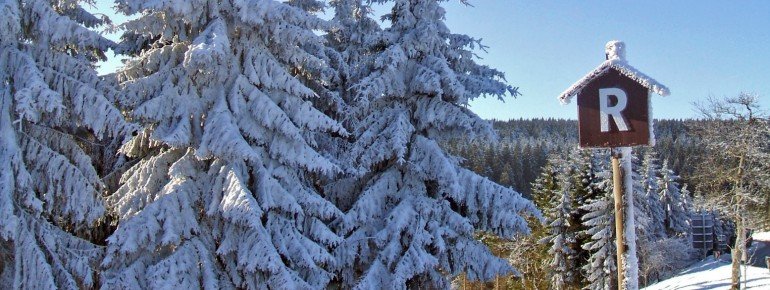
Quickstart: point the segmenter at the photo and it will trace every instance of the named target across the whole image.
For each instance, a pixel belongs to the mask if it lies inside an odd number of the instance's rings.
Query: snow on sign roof
[[[627,63],[625,59],[625,44],[620,41],[611,41],[606,44],[605,51],[608,59],[601,64],[595,69],[582,78],[561,94],[558,98],[563,104],[568,104],[574,96],[580,93],[585,86],[598,77],[613,69],[630,78],[637,82],[646,88],[661,96],[667,96],[670,92],[668,88],[650,77],[642,73]]]

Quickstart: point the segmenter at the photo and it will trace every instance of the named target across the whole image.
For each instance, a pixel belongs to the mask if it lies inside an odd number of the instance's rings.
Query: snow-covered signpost
[[[638,289],[638,262],[636,256],[636,241],[633,208],[631,146],[654,146],[654,139],[650,106],[650,96],[653,92],[662,96],[669,95],[669,89],[630,66],[625,59],[625,44],[620,41],[610,41],[605,45],[606,61],[573,85],[558,97],[566,105],[576,94],[578,99],[579,143],[581,148],[612,148],[613,189],[616,215],[616,233],[618,280],[618,289]]]

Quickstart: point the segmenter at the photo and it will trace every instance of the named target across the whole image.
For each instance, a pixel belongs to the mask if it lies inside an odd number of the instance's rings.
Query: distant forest
[[[492,120],[499,139],[493,140],[458,138],[449,140],[444,145],[450,152],[465,159],[462,165],[502,185],[511,187],[523,194],[526,198],[531,198],[531,185],[537,177],[550,154],[566,154],[569,148],[577,146],[578,136],[577,121],[560,119],[520,119],[506,121]],[[692,183],[695,166],[703,158],[696,135],[688,133],[694,123],[703,121],[693,120],[655,120],[654,127],[656,142],[655,147],[642,147],[634,148],[635,156],[641,156],[647,150],[655,150],[660,161],[668,160],[669,165],[681,178],[681,183],[690,184],[691,188],[697,188]]]

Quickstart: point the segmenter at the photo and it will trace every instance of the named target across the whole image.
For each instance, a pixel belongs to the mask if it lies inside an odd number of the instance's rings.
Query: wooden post
[[[612,156],[613,186],[614,200],[615,217],[617,261],[618,282],[617,280],[618,289],[625,290],[625,285],[624,281],[625,277],[625,265],[624,261],[625,255],[625,227],[624,222],[625,214],[623,198],[624,184],[623,180],[624,180],[623,172],[620,165],[622,154],[620,150],[613,148],[611,152]]]
[[[616,225],[617,264],[618,272],[618,289],[638,290],[638,259],[636,253],[636,244],[631,153],[631,146],[654,146],[654,139],[652,135],[652,118],[650,110],[650,96],[652,92],[665,96],[669,94],[667,87],[630,68],[622,69],[626,65],[624,43],[620,41],[610,41],[605,46],[606,59],[618,62],[606,62],[577,82],[558,97],[564,104],[577,95],[579,134],[579,148],[612,148],[612,161]]]

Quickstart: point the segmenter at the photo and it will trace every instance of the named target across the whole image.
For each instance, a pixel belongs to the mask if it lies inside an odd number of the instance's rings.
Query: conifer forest
[[[94,11],[95,0],[0,0],[0,289],[613,289],[625,282],[617,280],[612,176],[609,149],[578,149],[577,121],[564,119],[485,120],[468,107],[470,102],[483,97],[516,102],[520,85],[497,68],[479,63],[485,47],[479,38],[449,31],[442,0],[154,0],[114,0],[111,12]],[[723,251],[743,252],[747,230],[770,230],[770,120],[758,94],[737,92],[732,96],[697,103],[698,119],[655,119],[655,146],[633,148],[632,192],[639,288],[660,281],[717,250],[694,247],[693,217],[708,215],[715,224],[714,238],[729,246]],[[97,74],[98,63],[114,53],[124,61],[114,73]],[[114,23],[108,15],[128,15],[124,23]],[[106,38],[104,31],[121,33],[118,40]]]

